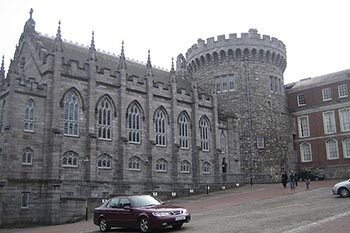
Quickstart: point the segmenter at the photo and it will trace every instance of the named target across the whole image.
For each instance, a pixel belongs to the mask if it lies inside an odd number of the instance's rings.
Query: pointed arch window
[[[111,169],[112,167],[112,159],[110,155],[106,154],[101,154],[103,155],[98,156],[97,163],[97,167],[100,169]]]
[[[334,139],[328,139],[330,140],[326,141],[326,145],[327,159],[329,160],[338,159],[339,157],[338,148],[338,144],[336,140]]]
[[[206,160],[203,164],[203,174],[210,174],[211,172],[211,164],[208,162]]]
[[[129,161],[129,162],[128,166],[129,170],[133,170],[140,171],[141,169],[141,159],[139,157],[135,156],[134,156],[130,158]]]
[[[34,112],[35,110],[34,105],[34,101],[31,99],[27,101],[25,106],[24,123],[24,129],[25,131],[34,132]]]
[[[64,153],[62,163],[63,167],[78,167],[78,156],[79,158],[78,154],[72,151],[67,151],[69,152]]]
[[[25,148],[23,151],[22,158],[22,164],[25,165],[32,165],[33,154],[33,150],[29,148]]]
[[[189,121],[187,117],[183,112],[180,116],[179,121],[179,136],[180,148],[184,149],[188,149],[189,148],[188,135],[189,125]]]
[[[155,114],[155,123],[156,141],[156,145],[162,146],[166,146],[166,116],[165,112],[161,109],[159,109]]]
[[[202,151],[209,151],[209,123],[207,119],[206,118],[202,118],[200,121],[199,128],[200,126],[200,133],[201,145]]]
[[[226,138],[224,130],[221,131],[220,141],[221,153],[226,153]]]
[[[129,138],[129,142],[134,143],[140,143],[141,128],[140,123],[141,125],[141,119],[140,112],[141,112],[139,108],[136,104],[134,104],[130,106],[128,110],[128,122]]]
[[[190,173],[190,162],[189,162],[186,160],[185,160],[181,162],[181,166],[180,169],[181,173]]]
[[[100,102],[98,106],[98,125],[97,123],[98,129],[98,138],[101,139],[111,139],[112,131],[111,133],[112,127],[112,114],[111,103],[106,96]]]
[[[312,155],[311,144],[309,143],[302,143],[300,146],[301,162],[311,162],[312,160]]]
[[[167,161],[164,159],[159,159],[156,163],[156,171],[159,172],[166,172],[167,170]]]
[[[79,136],[79,109],[80,107],[78,95],[73,91],[69,91],[66,95],[64,99],[64,135],[71,136]]]

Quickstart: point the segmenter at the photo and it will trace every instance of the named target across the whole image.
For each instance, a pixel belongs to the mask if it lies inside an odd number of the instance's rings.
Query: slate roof
[[[73,60],[78,61],[81,65],[86,63],[88,56],[89,52],[89,48],[75,44],[63,41],[63,56],[66,61]],[[97,60],[96,65],[100,68],[107,68],[114,72],[117,68],[119,57],[98,51],[96,51]],[[128,76],[134,75],[143,78],[145,74],[146,70],[146,65],[140,64],[134,61],[126,60],[127,70]],[[170,72],[158,69],[154,67],[153,68],[154,81],[157,82],[170,83]],[[38,39],[42,42],[46,50],[50,53],[53,51],[54,45],[54,38],[48,37],[40,34]],[[177,77],[177,87],[181,89],[186,89],[186,93],[190,93],[191,86],[189,82],[183,78]]]
[[[288,92],[300,91],[302,90],[309,89],[314,87],[327,85],[331,83],[340,82],[346,80],[350,80],[350,69],[324,75],[311,78],[302,79],[297,82],[292,83],[285,85],[286,88]]]

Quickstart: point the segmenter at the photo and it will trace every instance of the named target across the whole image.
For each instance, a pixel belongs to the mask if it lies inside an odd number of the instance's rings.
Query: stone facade
[[[320,135],[323,126],[313,125],[311,137],[297,138],[297,117],[310,113],[314,123],[322,121],[321,110],[334,111],[336,122],[340,122],[338,111],[349,108],[349,96],[325,102],[319,102],[321,89],[329,88],[335,92],[339,85],[349,84],[349,71],[341,72],[338,78],[315,78],[300,85],[296,83],[284,86],[283,73],[286,67],[286,48],[282,41],[266,35],[261,35],[254,29],[240,35],[232,34],[204,40],[200,39],[184,55],[180,54],[172,64],[170,72],[152,67],[150,51],[145,64],[125,59],[124,44],[118,56],[96,50],[93,33],[89,48],[62,40],[60,23],[55,37],[44,36],[36,31],[31,12],[6,75],[3,61],[0,70],[0,226],[15,224],[54,224],[74,221],[84,218],[85,208],[91,210],[100,203],[101,199],[120,194],[156,193],[166,198],[173,194],[184,195],[196,194],[248,182],[275,182],[283,171],[305,167],[309,169],[322,168],[329,177],[340,177],[349,172],[349,158],[345,158],[346,149],[339,153],[340,159],[325,159],[326,153],[319,155],[315,151],[325,150],[324,140],[335,139],[342,143],[349,139],[348,132],[337,123],[337,134]],[[312,143],[313,161],[302,161],[298,148],[304,142]],[[307,106],[295,106],[296,95],[304,92],[309,102]]]
[[[96,206],[101,199],[118,194],[152,193],[157,191],[161,195],[168,196],[175,192],[179,195],[204,192],[208,186],[215,189],[243,182],[240,160],[240,145],[237,127],[237,119],[229,116],[219,120],[216,94],[207,94],[197,86],[197,82],[189,77],[185,67],[172,67],[170,72],[153,68],[149,51],[146,65],[126,60],[123,45],[119,57],[97,51],[95,47],[94,34],[89,48],[62,41],[60,24],[55,38],[44,36],[35,31],[35,23],[31,15],[25,26],[6,76],[3,65],[1,69],[0,86],[0,167],[1,225],[17,224],[48,223],[54,224],[71,221],[84,217],[85,206]],[[221,169],[222,161],[225,156],[226,162],[226,173]]]
[[[241,146],[240,157],[243,164],[244,173],[249,180],[250,176],[255,181],[266,181],[285,170],[292,167],[289,162],[293,161],[291,150],[290,119],[287,107],[286,96],[284,90],[284,84],[283,73],[286,67],[286,51],[283,42],[265,35],[261,37],[255,29],[251,29],[248,33],[242,33],[240,38],[235,34],[230,34],[228,39],[223,36],[218,36],[216,41],[212,37],[206,41],[199,39],[197,44],[193,45],[186,53],[188,71],[192,74],[193,79],[208,93],[217,93],[219,118],[225,119],[226,116],[233,116],[237,119],[239,139]]]

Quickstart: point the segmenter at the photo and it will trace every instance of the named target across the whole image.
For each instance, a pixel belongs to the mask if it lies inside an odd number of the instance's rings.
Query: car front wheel
[[[146,233],[151,231],[150,224],[149,225],[149,220],[145,217],[141,217],[139,220],[139,227],[141,231],[141,232]]]
[[[110,228],[107,222],[104,218],[101,218],[99,224],[99,228],[101,232],[108,232]]]
[[[344,188],[341,188],[339,191],[340,196],[346,198],[344,197],[349,197],[350,193],[348,189]]]

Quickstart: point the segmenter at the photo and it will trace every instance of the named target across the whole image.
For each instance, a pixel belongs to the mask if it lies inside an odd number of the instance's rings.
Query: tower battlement
[[[260,35],[256,29],[250,29],[248,33],[241,33],[240,37],[237,36],[237,33],[230,33],[227,39],[225,35],[218,35],[215,41],[214,37],[207,38],[206,40],[198,39],[197,43],[193,45],[190,49],[187,50],[186,55],[186,59],[190,59],[194,56],[199,53],[203,50],[208,50],[214,48],[221,47],[237,45],[236,46],[244,45],[248,44],[252,46],[263,46],[278,50],[282,53],[286,54],[286,47],[284,43],[280,40],[275,37],[272,37],[268,35]]]
[[[260,35],[256,29],[250,29],[248,33],[241,33],[239,38],[236,33],[229,34],[228,38],[224,35],[218,35],[215,41],[214,37],[209,37],[206,41],[202,39],[198,39],[198,42],[188,49],[186,53],[187,66],[188,71],[193,72],[205,67],[209,64],[232,60],[239,61],[257,61],[270,63],[280,68],[284,71],[286,67],[286,47],[284,43],[276,38],[265,35]]]

